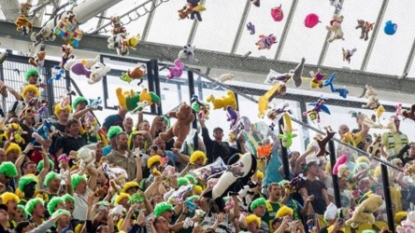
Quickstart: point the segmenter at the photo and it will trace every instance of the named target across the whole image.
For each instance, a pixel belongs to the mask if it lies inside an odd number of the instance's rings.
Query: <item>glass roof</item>
[[[90,32],[99,26],[99,20],[104,24],[109,23],[109,18],[114,15],[123,16],[122,22],[131,34],[143,33],[146,23],[150,25],[146,40],[150,42],[182,46],[190,41],[199,49],[230,53],[238,35],[238,31],[241,30],[239,43],[235,50],[235,54],[244,55],[251,51],[249,56],[275,59],[279,45],[281,49],[278,58],[282,61],[298,62],[302,57],[306,57],[306,63],[341,68],[345,67],[356,70],[361,70],[368,49],[372,43],[373,51],[367,55],[367,62],[366,71],[370,72],[395,75],[401,75],[407,63],[415,37],[415,14],[411,13],[415,6],[415,0],[386,1],[386,9],[382,11],[383,0],[360,1],[356,0],[345,0],[341,14],[345,16],[342,25],[345,41],[337,40],[327,45],[326,39],[328,34],[327,27],[336,9],[327,1],[298,0],[292,16],[290,16],[290,10],[294,0],[277,0],[273,1],[263,0],[260,7],[250,5],[246,16],[242,15],[248,0],[205,0],[206,11],[201,12],[203,21],[197,24],[190,19],[180,20],[177,11],[185,5],[187,1],[161,0],[154,0],[158,6],[154,12],[154,17],[149,17],[148,11],[139,5],[146,4],[147,9],[151,8],[151,0],[122,0],[107,10],[100,17],[95,16],[81,26],[86,33]],[[365,41],[360,39],[360,29],[356,29],[358,18],[375,23],[379,28],[375,36],[373,30],[368,34],[376,39]],[[255,44],[261,34],[265,35],[274,34],[277,38],[278,43],[274,45],[268,50],[258,50]],[[320,22],[313,28],[304,27],[304,19],[310,13],[318,14]],[[270,9],[281,5],[284,13],[284,19],[280,22],[276,22],[271,18]],[[398,25],[398,29],[395,35],[386,35],[384,31],[385,23],[390,20]],[[343,61],[342,49],[357,49],[349,64]],[[245,26],[249,21],[256,26],[256,34],[251,36]],[[53,10],[53,6],[48,6],[43,21],[44,24]],[[415,77],[415,63],[409,67],[409,77]],[[292,18],[290,25],[287,29],[285,42],[282,37],[286,23]],[[101,30],[98,34],[105,35],[110,35]],[[38,1],[34,0],[32,2],[35,8]],[[0,12],[0,19],[5,16]],[[61,5],[68,2],[61,1]],[[136,10],[130,14],[125,13]],[[325,57],[321,55],[324,50]],[[19,0],[20,3],[27,0]],[[80,6],[82,1],[78,0]],[[384,11],[384,15],[379,16]]]

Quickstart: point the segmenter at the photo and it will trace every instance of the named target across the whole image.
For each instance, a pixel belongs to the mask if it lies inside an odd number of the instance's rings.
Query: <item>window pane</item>
[[[359,39],[361,35],[361,29],[354,29],[357,25],[357,20],[364,20],[375,24],[382,2],[383,1],[363,1],[358,4],[352,1],[344,1],[343,9],[340,13],[345,17],[342,25],[342,29],[344,33],[344,41],[337,40],[331,43],[330,44],[324,62],[324,66],[337,67],[339,68],[345,66],[355,69],[360,69],[365,53],[369,43],[369,40],[365,41],[366,40]],[[342,48],[352,50],[350,49],[356,48],[357,50],[351,59],[350,66],[347,62],[343,62]],[[369,34],[369,38],[373,36],[373,30]]]
[[[192,20],[180,20],[177,11],[183,6],[174,1],[170,1],[162,4],[158,7],[155,11],[154,17],[150,28],[147,40],[151,42],[160,43],[183,46],[187,43],[187,41],[193,22]]]
[[[272,1],[261,1],[261,6],[259,7],[251,6],[246,23],[250,22],[255,25],[256,34],[251,36],[245,25],[239,45],[236,53],[242,55],[246,54],[248,51],[252,52],[250,56],[258,57],[263,56],[267,58],[274,59],[275,55],[282,32],[293,0],[283,0],[278,2]],[[255,44],[259,39],[259,35],[265,35],[274,34],[277,38],[278,43],[272,46],[270,50],[258,50]],[[270,9],[279,6],[280,3],[282,5],[282,9],[284,13],[284,17],[283,21],[279,22],[275,22],[272,18],[270,13]]]
[[[232,47],[241,17],[245,4],[242,4],[240,0],[228,0],[224,1],[207,1],[205,6],[207,10],[201,13],[203,21],[199,23],[196,34],[194,44],[198,47],[196,48],[225,52],[230,52]]]
[[[412,11],[415,7],[415,2],[410,0],[403,0],[398,2],[392,1],[389,2],[387,10],[382,23],[382,30],[380,31],[373,49],[367,69],[370,72],[398,75],[402,74],[408,54],[414,39],[415,24],[407,22],[415,22],[415,15]],[[383,29],[387,21],[391,20],[399,25],[396,34],[391,36],[385,34]]]
[[[299,62],[304,55],[306,58],[306,63],[311,64],[317,64],[323,44],[326,43],[325,38],[327,34],[326,25],[328,25],[334,12],[334,7],[331,6],[328,1],[317,5],[315,1],[299,1],[285,44],[281,56],[281,60],[288,61]],[[304,22],[306,16],[312,13],[318,15],[321,22],[312,29],[305,27]]]

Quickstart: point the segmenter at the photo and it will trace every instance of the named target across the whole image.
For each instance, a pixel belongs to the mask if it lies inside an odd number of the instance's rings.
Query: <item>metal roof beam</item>
[[[189,38],[188,36],[187,44],[188,44],[192,45],[194,41],[196,34],[198,28],[199,22],[196,18],[197,17],[195,17],[192,27],[190,31]],[[205,5],[206,0],[201,0],[200,4],[203,5]]]
[[[203,67],[209,67],[213,69],[221,69],[231,71],[237,71],[249,74],[259,74],[265,76],[272,69],[281,72],[287,72],[297,66],[296,62],[277,61],[262,58],[248,57],[226,53],[196,49],[195,53],[200,62],[194,66]],[[336,83],[349,86],[363,86],[369,84],[376,88],[396,92],[408,93],[412,94],[415,89],[415,79],[398,79],[398,76],[379,74],[353,70],[328,67],[320,67],[324,72],[329,74],[333,72],[337,72]],[[177,55],[183,46],[163,45],[163,44],[141,41],[136,50],[130,50],[130,57],[155,59],[172,62],[177,58]],[[27,52],[31,43],[28,37],[16,32],[14,23],[0,22],[0,34],[1,48],[13,49],[17,51]],[[92,58],[99,54],[115,54],[116,51],[107,49],[107,37],[91,35],[85,35],[80,44],[79,48],[75,49],[74,54],[81,58]],[[46,42],[46,48],[49,56],[61,57],[61,50],[62,40],[58,39],[52,42]],[[317,70],[318,66],[305,64],[304,75],[306,76],[310,70]],[[34,31],[39,31],[39,28],[34,28]],[[248,80],[242,80],[248,82],[253,82]]]
[[[406,77],[409,73],[411,71],[411,67],[413,64],[413,63],[415,56],[415,39],[414,39],[409,55],[402,75],[401,78],[406,78]]]
[[[389,1],[390,0],[383,0],[377,19],[375,23],[373,31],[369,41],[369,43],[364,56],[360,70],[365,71],[367,70],[367,68],[369,61],[371,55],[380,29],[382,26],[380,25],[382,21],[386,11]]]
[[[282,31],[280,42],[279,40],[278,45],[276,53],[274,58],[275,60],[279,60],[281,56],[284,45],[288,35],[289,30],[291,26],[295,13],[295,11],[298,5],[299,0],[294,0],[292,3],[290,10],[288,14],[287,20],[284,26],[283,33]]]
[[[230,52],[231,54],[235,54],[239,45],[241,38],[243,32],[245,27],[246,21],[248,17],[249,12],[252,4],[250,0],[246,0],[245,6],[242,14],[238,29],[236,33],[235,39]]]

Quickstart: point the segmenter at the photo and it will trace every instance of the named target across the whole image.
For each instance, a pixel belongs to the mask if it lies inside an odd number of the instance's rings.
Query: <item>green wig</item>
[[[198,183],[196,179],[193,175],[189,174],[184,177],[187,178],[189,182],[195,185]]]
[[[143,203],[145,200],[145,198],[141,195],[137,193],[134,194],[130,197],[130,201],[128,201],[132,204],[139,203]]]
[[[21,177],[18,183],[19,190],[23,192],[25,186],[29,185],[29,184],[33,183],[37,184],[37,179],[36,181],[35,177],[26,175],[26,176]]]
[[[28,82],[28,79],[31,77],[29,76],[36,75],[39,77],[40,76],[39,71],[35,68],[30,68],[30,69],[26,71],[25,76],[25,81]]]
[[[179,187],[182,186],[187,185],[191,182],[188,181],[190,180],[184,177],[179,177],[181,178],[177,178],[177,183]]]
[[[76,106],[80,103],[85,102],[87,105],[88,103],[87,99],[82,96],[79,96],[75,98],[72,103],[72,109],[76,109]]]
[[[71,177],[72,185],[72,189],[75,190],[79,183],[83,180],[87,181],[87,180],[86,176],[77,174],[76,174]]]
[[[155,217],[159,217],[160,215],[166,211],[171,211],[173,210],[173,206],[172,205],[165,202],[160,202],[162,203],[158,203],[155,207],[153,212]]]
[[[61,197],[65,202],[70,201],[74,203],[75,203],[75,200],[73,196],[69,194],[66,194]]]
[[[40,203],[40,204],[44,205],[44,201],[40,198],[34,198],[32,199],[31,199],[26,203],[25,208],[27,212],[27,213],[31,215],[36,205]]]
[[[160,117],[162,118],[162,119],[166,125],[166,128],[170,128],[170,119],[168,118],[169,117],[164,115]]]
[[[47,205],[47,210],[51,215],[55,212],[55,208],[61,203],[61,204],[65,204],[65,202],[63,198],[62,197],[54,196],[56,197],[52,197],[52,200],[51,198]]]
[[[191,201],[194,201],[199,199],[200,197],[197,195],[193,195],[189,197],[185,200]]]
[[[280,187],[283,187],[285,184],[290,183],[288,180],[283,180],[278,183]]]
[[[111,204],[109,202],[105,201],[101,201],[97,203],[99,207],[100,206],[110,206]]]
[[[8,177],[13,178],[17,177],[18,173],[17,174],[17,169],[14,163],[8,161],[4,161],[6,162],[1,163],[0,168],[0,174],[4,175]]]
[[[38,163],[37,168],[37,172],[38,172],[40,173],[44,166],[44,161],[42,160]],[[54,167],[54,162],[50,159],[49,158],[50,170],[48,171],[52,171]]]
[[[266,200],[263,198],[259,198],[255,200],[251,203],[250,208],[252,212],[255,208],[256,208],[261,205],[265,205],[263,206],[266,207]]]
[[[48,173],[45,177],[44,182],[44,186],[47,187],[48,187],[49,184],[52,180],[57,178],[60,179],[59,174],[58,174],[55,172],[52,171]]]
[[[28,212],[26,210],[24,205],[18,205],[17,208],[20,209],[23,213],[24,219],[28,219]]]
[[[67,210],[63,209],[59,209],[54,212],[53,213],[51,217],[52,218],[54,218],[59,215],[64,214],[68,216],[69,217],[71,217],[71,213]]]
[[[111,126],[108,131],[107,134],[107,138],[110,140],[115,137],[118,133],[122,132],[124,130],[119,126]]]

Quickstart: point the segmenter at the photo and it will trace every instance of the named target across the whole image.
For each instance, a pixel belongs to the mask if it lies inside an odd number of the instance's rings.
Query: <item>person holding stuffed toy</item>
[[[393,115],[395,116],[391,116],[389,120],[392,127],[389,132],[385,132],[382,136],[382,140],[383,150],[382,152],[386,158],[390,158],[390,157],[399,153],[402,148],[404,148],[405,145],[409,144],[408,140],[408,136],[400,131],[400,120],[397,116]]]

